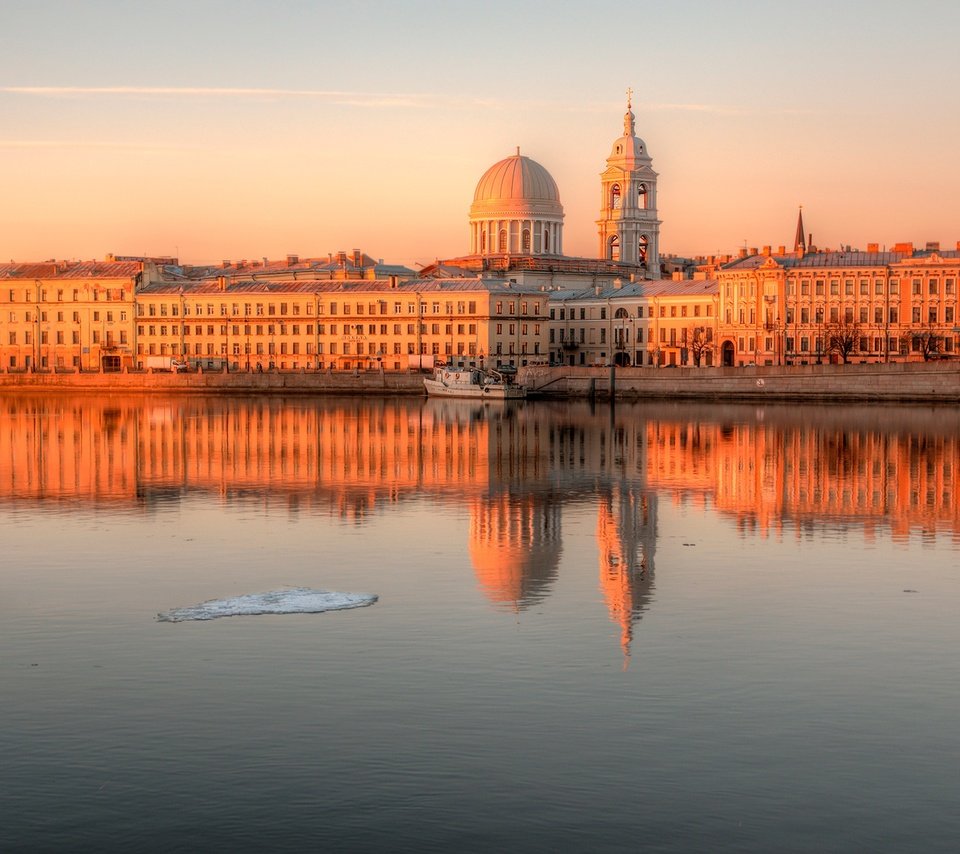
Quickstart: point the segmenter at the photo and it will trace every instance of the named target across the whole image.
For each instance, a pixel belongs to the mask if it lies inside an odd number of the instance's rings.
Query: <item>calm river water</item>
[[[0,398],[0,851],[954,851],[960,838],[957,761],[960,756],[960,410],[953,408],[847,408],[529,403],[513,407],[415,400],[44,397]],[[378,603],[356,611],[158,623],[158,611],[291,586],[379,594]]]

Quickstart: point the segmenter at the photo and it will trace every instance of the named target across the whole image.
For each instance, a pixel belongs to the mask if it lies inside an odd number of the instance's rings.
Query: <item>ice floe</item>
[[[316,613],[369,606],[378,600],[378,596],[369,594],[328,591],[299,587],[207,601],[193,606],[173,609],[157,614],[157,620],[174,622],[196,620],[207,620],[231,616],[275,614]]]

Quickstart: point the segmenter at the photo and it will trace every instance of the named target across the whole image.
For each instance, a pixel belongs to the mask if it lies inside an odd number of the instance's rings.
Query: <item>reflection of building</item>
[[[630,656],[634,625],[647,607],[652,593],[657,531],[656,495],[652,493],[640,493],[621,486],[617,486],[599,500],[597,532],[599,555],[600,587],[612,620],[621,627],[621,642],[626,664]]]
[[[473,402],[393,399],[328,401],[268,399],[34,396],[6,397],[0,412],[0,500],[148,507],[198,492],[216,501],[263,501],[361,524],[372,513],[414,498],[469,509],[468,559],[482,591],[496,606],[519,611],[547,600],[561,571],[563,513],[569,511],[594,513],[600,590],[628,655],[640,615],[651,606],[659,503],[664,497],[711,506],[747,537],[792,530],[798,535],[819,523],[862,530],[866,539],[888,530],[893,539],[947,532],[960,540],[960,503],[956,499],[956,474],[960,466],[960,416],[951,410],[871,408],[817,411],[816,418],[790,407],[682,406],[592,408],[584,402],[496,407]]]
[[[479,498],[474,500],[471,509],[469,544],[470,557],[481,588],[494,604],[520,610],[530,607],[546,597],[557,575],[561,550],[560,523],[560,504],[550,497],[541,497],[531,494],[518,498],[502,493],[491,499]]]

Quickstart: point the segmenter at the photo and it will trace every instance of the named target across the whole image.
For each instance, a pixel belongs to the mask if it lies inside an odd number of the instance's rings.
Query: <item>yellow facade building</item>
[[[745,253],[717,270],[720,309],[719,328],[720,361],[724,365],[783,365],[846,361],[859,362],[919,361],[931,358],[954,357],[958,352],[957,290],[960,279],[960,249],[943,251],[934,243],[919,251],[909,244],[898,244],[893,251],[882,252],[873,244],[865,251],[809,252],[801,245],[792,252],[771,252],[769,246],[756,253]]]
[[[155,266],[145,261],[65,262],[0,264],[0,369],[11,371],[100,370],[120,370],[133,364],[134,349],[133,322],[137,289],[146,276],[156,275]]]
[[[335,281],[320,279],[236,280],[224,276],[192,284],[160,282],[144,286],[136,296],[136,367],[147,368],[169,357],[203,369],[256,370],[406,370],[412,367],[428,367],[437,362],[521,366],[547,358],[548,294],[538,289],[487,278]]]

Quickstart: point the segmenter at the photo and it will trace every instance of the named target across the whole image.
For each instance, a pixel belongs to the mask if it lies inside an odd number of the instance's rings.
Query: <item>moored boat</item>
[[[435,370],[433,377],[424,379],[424,385],[428,396],[469,398],[495,400],[522,399],[526,397],[526,389],[512,382],[502,373],[496,370],[475,368],[457,369],[438,366]]]

